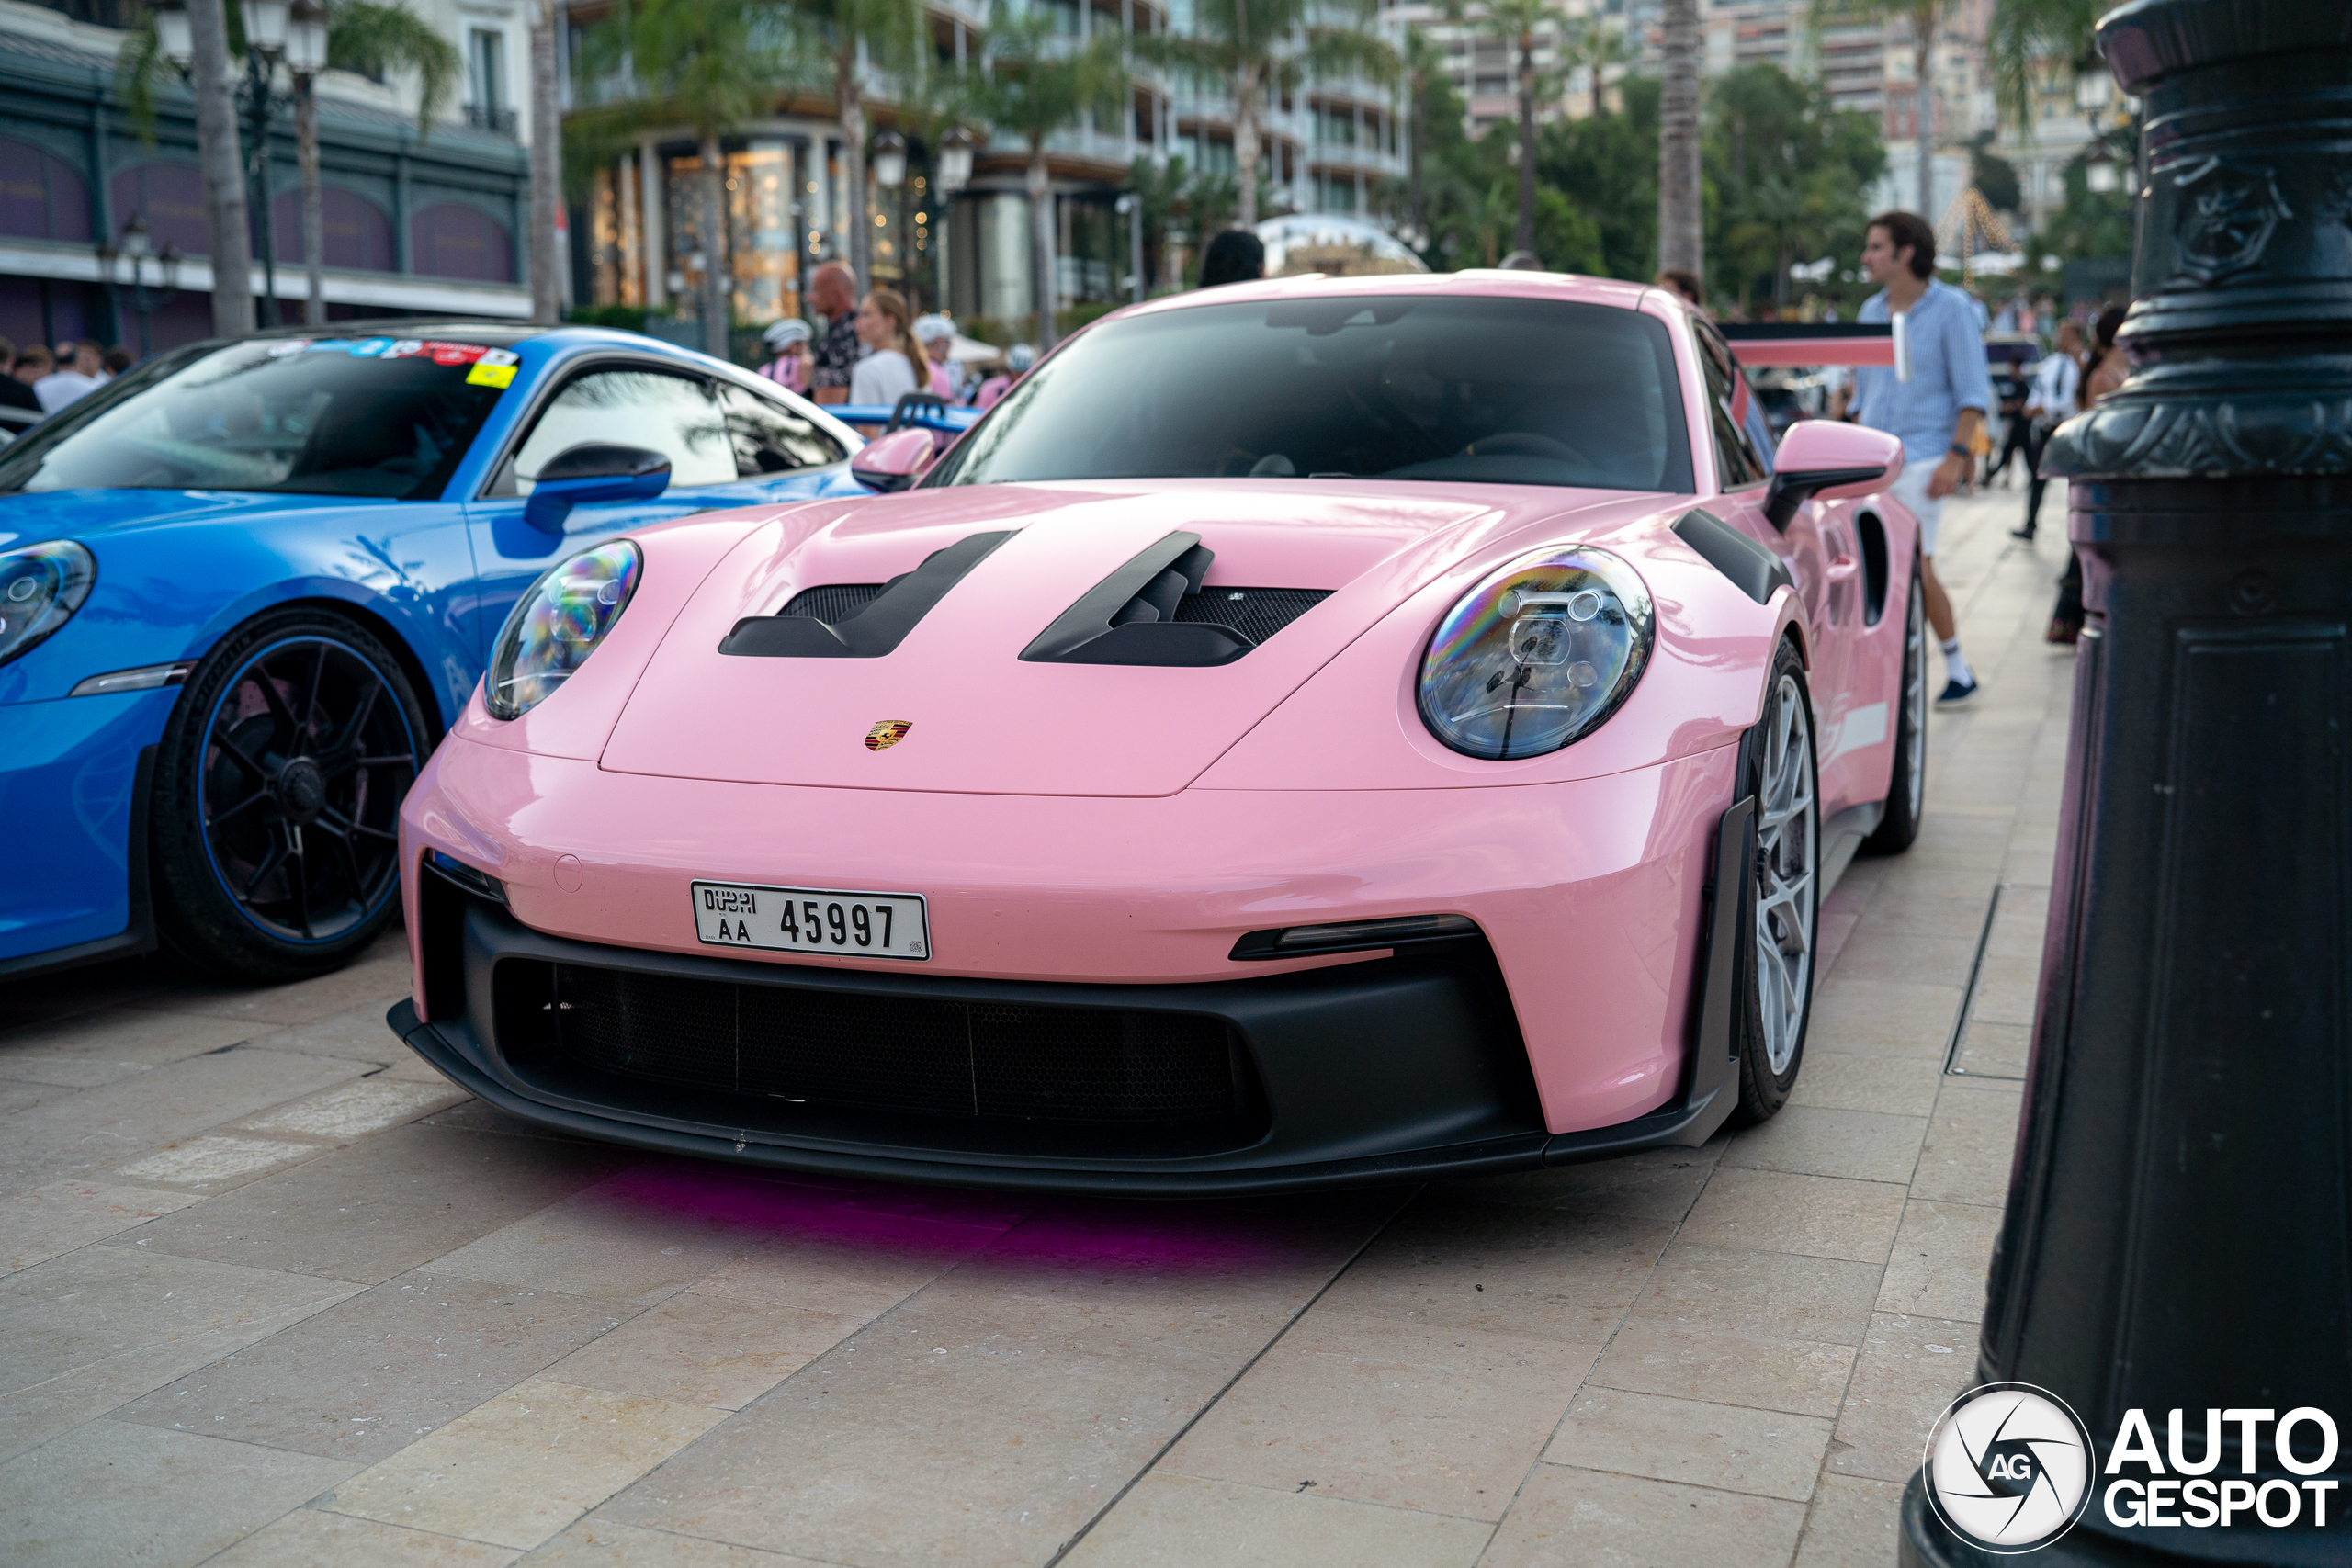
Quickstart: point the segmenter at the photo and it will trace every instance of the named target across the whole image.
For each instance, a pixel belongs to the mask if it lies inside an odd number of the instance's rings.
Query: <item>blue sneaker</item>
[[[1941,707],[1956,705],[1966,702],[1978,694],[1979,683],[1973,679],[1967,681],[1951,680],[1936,700],[1936,705]]]

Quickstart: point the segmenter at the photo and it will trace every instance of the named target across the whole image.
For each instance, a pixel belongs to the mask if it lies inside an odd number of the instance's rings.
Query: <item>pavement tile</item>
[[[1931,1426],[1947,1404],[1973,1382],[1979,1338],[1978,1325],[1880,1313],[1873,1315],[1838,1420],[1826,1469],[1832,1473],[1903,1483],[1920,1467]]]
[[[1792,1562],[1805,1515],[1804,1504],[1546,1463],[1536,1466],[1481,1561],[1481,1568],[1778,1568]]]
[[[1596,1388],[1573,1404],[1544,1453],[1545,1461],[1802,1502],[1811,1496],[1831,1434],[1828,1418]]]
[[[1929,1125],[1910,1191],[1912,1199],[1944,1200],[1997,1207],[2006,1201],[2022,1101],[2020,1086],[1983,1081],[1959,1086],[1940,1097]]]
[[[349,1084],[288,1104],[243,1123],[243,1130],[265,1134],[293,1134],[345,1144],[404,1122],[469,1097],[449,1083],[415,1083],[377,1077]]]
[[[1964,987],[1976,955],[1979,932],[1933,936],[1876,927],[1868,916],[1839,953],[1837,975],[1840,980],[1951,987]],[[1984,912],[1980,904],[1976,921],[1980,929]]]
[[[1988,953],[1981,963],[1970,1006],[1970,1021],[1981,1020],[1988,1023],[2030,1026],[2035,1019],[2041,967],[2041,955],[2038,952],[2029,956],[1995,956]]]
[[[1814,1051],[1943,1062],[1963,993],[1960,984],[1930,985],[1854,977],[1842,971],[1823,979],[1817,988],[1806,1042],[1808,1058]]]
[[[0,1117],[72,1097],[77,1091],[69,1088],[53,1085],[0,1080]]]
[[[122,1420],[191,1430],[367,1464],[381,1460],[518,1384],[616,1325],[620,1318],[605,1302],[420,1272],[386,1281],[246,1349],[182,1377],[118,1412]]]
[[[56,1182],[0,1201],[0,1274],[8,1273],[97,1241],[200,1201],[196,1194],[80,1180]]]
[[[1766,1169],[1900,1184],[1910,1181],[1928,1123],[1926,1117],[1788,1104],[1767,1122],[1738,1133],[1724,1157],[1724,1167]]]
[[[286,1515],[212,1559],[206,1568],[315,1568],[326,1562],[361,1563],[386,1568],[504,1568],[521,1555],[514,1550],[305,1507]]]
[[[631,1158],[623,1151],[596,1145],[516,1141],[424,1125],[402,1126],[215,1198],[140,1233],[148,1249],[373,1284],[418,1267],[583,1189]]]
[[[450,1253],[436,1263],[438,1271],[618,1300],[650,1303],[721,1269],[767,1242],[793,1235],[796,1227],[839,1211],[838,1200],[812,1190],[759,1181],[715,1165],[646,1159]],[[889,1220],[877,1216],[876,1228],[888,1228]]]
[[[1581,1345],[1602,1344],[1634,1302],[1673,1229],[1668,1222],[1559,1210],[1527,1212],[1423,1199],[1416,1201],[1331,1287],[1322,1303],[1330,1309],[1496,1333],[1541,1335]]]
[[[966,1341],[905,1324],[893,1313],[783,1384],[606,1506],[607,1518],[866,1568],[925,1568],[945,1561],[978,1568],[1040,1563],[1119,1491],[1240,1366],[1202,1367],[1189,1358],[1093,1356],[1057,1350],[1001,1332]]]
[[[1883,1262],[1902,1213],[1904,1188],[1895,1184],[1725,1167],[1715,1174],[1680,1233],[1681,1238],[1722,1246],[1874,1263]]]
[[[1796,1568],[1885,1568],[1898,1560],[1900,1546],[1899,1513],[1904,1488],[1900,1483],[1835,1474],[1824,1476],[1813,1500],[1796,1559]]]
[[[1156,1472],[1140,1481],[1064,1561],[1069,1568],[1358,1568],[1372,1562],[1386,1568],[1466,1568],[1476,1562],[1491,1534],[1490,1525],[1472,1520],[1338,1500],[1313,1490],[1277,1490]]]
[[[740,1302],[725,1297],[682,1292],[558,1361],[546,1374],[557,1382],[730,1410],[739,1409],[854,1332],[860,1320],[833,1314]]]
[[[119,1174],[135,1182],[169,1182],[200,1189],[214,1188],[252,1178],[324,1152],[317,1144],[212,1134],[175,1142],[118,1168]]]
[[[1310,1483],[1317,1495],[1488,1520],[1500,1519],[1529,1465],[1543,1450],[1600,1349],[1537,1336],[1502,1335],[1352,1314],[1318,1306],[1287,1332],[1159,1462],[1165,1472],[1295,1493]]]
[[[1986,942],[1986,958],[2023,959],[2039,964],[2045,947],[2048,909],[2048,889],[2008,885],[2003,887],[2001,903]]]
[[[1988,1022],[1972,1016],[1964,1028],[1953,1063],[1955,1076],[2022,1081],[2030,1057],[2032,1032],[2029,1026]]]
[[[1990,1258],[2002,1217],[2000,1208],[1951,1202],[1916,1201],[1906,1204],[1878,1303],[1881,1311],[1918,1314],[1957,1321],[1976,1321],[1982,1318]]]
[[[562,1568],[829,1568],[807,1559],[787,1557],[681,1534],[642,1529],[593,1515],[554,1537],[522,1561],[535,1568],[561,1563]]]
[[[1925,1117],[1932,1111],[1941,1075],[1938,1062],[1927,1059],[1894,1059],[1820,1051],[1809,1041],[1801,1070],[1787,1106],[1870,1111],[1892,1115]]]
[[[1737,1335],[1714,1327],[1679,1324],[1636,1314],[1617,1332],[1592,1373],[1591,1386],[1828,1417],[1838,1415],[1855,1352],[1850,1347],[1807,1340]]]
[[[165,1432],[101,1420],[90,1423],[0,1466],[0,1559],[15,1568],[112,1568],[128,1562],[170,1568],[200,1562],[351,1474],[350,1465],[191,1434]]]
[[[62,1179],[94,1176],[137,1159],[147,1152],[356,1076],[353,1063],[281,1053],[234,1049],[191,1057],[88,1090],[12,1121],[6,1138],[0,1138],[0,1194],[28,1190]]]
[[[1647,1220],[1678,1221],[1686,1215],[1729,1144],[1728,1137],[1717,1137],[1700,1148],[1655,1149],[1630,1156],[1533,1171],[1459,1179],[1433,1184],[1428,1190],[1430,1197],[1453,1202],[1505,1204],[1523,1207],[1565,1209]]]
[[[77,967],[13,981],[0,988],[0,1030],[69,1017],[163,994],[176,988],[183,981],[164,962],[153,958]]]
[[[1991,874],[1973,872],[1960,874],[1977,885],[1966,891],[1905,877],[1880,889],[1869,904],[1863,925],[1874,931],[1961,941],[1973,946],[1981,935],[1994,884]]]
[[[311,1024],[371,1003],[384,1010],[409,993],[413,976],[404,941],[397,926],[369,949],[367,954],[342,969],[310,979],[263,987],[241,987],[198,982],[164,995],[133,1001],[130,1006],[167,1013],[281,1026]]]
[[[522,1549],[536,1547],[726,1418],[724,1411],[535,1380],[501,1395],[334,1488],[333,1511]]]
[[[264,1270],[147,1254],[134,1247],[92,1247],[0,1277],[0,1458],[17,1454],[319,1312],[350,1293],[350,1286]]]
[[[67,1018],[21,1026],[0,1033],[0,1078],[74,1088],[91,1088],[144,1073],[155,1067],[240,1043],[255,1032],[252,1026],[210,1019],[169,1017],[117,1006]]]
[[[258,1032],[249,1031],[248,1044],[255,1049],[286,1050],[312,1055],[338,1057],[382,1066],[422,1062],[389,1025],[386,1015],[395,998],[372,999],[311,1022],[289,1026],[269,1026]]]
[[[1922,820],[1920,834],[1905,855],[1906,864],[1914,863],[1923,865],[2001,871],[2012,831],[2007,814],[1980,817],[1937,810],[1932,804]]]
[[[1710,1245],[1680,1236],[1668,1248],[1635,1307],[1634,1317],[1664,1323],[1717,1328],[1742,1335],[1850,1346],[1860,1343],[1882,1281],[1883,1269],[1877,1264],[1810,1258]]]

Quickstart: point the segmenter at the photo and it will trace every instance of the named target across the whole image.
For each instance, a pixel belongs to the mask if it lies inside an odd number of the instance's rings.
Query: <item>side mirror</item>
[[[523,513],[532,526],[551,534],[560,532],[571,510],[578,504],[650,499],[663,493],[671,480],[672,466],[668,457],[657,452],[616,444],[586,443],[570,447],[551,457],[539,470]]]
[[[852,457],[850,466],[853,479],[879,493],[896,492],[910,487],[932,464],[937,445],[933,432],[924,427],[907,427],[878,437]]]
[[[1766,516],[1777,530],[1785,531],[1802,503],[1813,499],[1850,499],[1884,488],[1901,473],[1904,463],[1902,443],[1893,435],[1859,425],[1832,421],[1810,420],[1794,423],[1781,440],[1765,502]]]

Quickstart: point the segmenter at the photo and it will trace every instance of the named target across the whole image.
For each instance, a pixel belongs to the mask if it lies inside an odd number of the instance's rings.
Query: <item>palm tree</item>
[[[842,130],[845,182],[850,193],[849,264],[863,286],[870,284],[871,226],[866,210],[865,70],[870,68],[892,75],[909,74],[920,65],[928,41],[918,0],[795,0],[802,48],[828,75]],[[669,4],[695,4],[696,0],[662,0]]]
[[[1999,107],[2029,138],[2033,130],[2031,95],[2034,75],[2051,61],[2070,65],[2077,74],[2104,70],[2094,39],[2098,18],[2109,6],[2108,0],[1996,0],[1988,27],[1986,48]]]
[[[1045,143],[1091,110],[1116,113],[1129,95],[1131,79],[1124,62],[1122,40],[1114,35],[1099,35],[1083,46],[1065,42],[1055,33],[1051,10],[1041,6],[1012,13],[1002,0],[996,0],[982,55],[982,71],[966,83],[972,111],[998,131],[1022,138],[1028,150],[1026,186],[1031,208],[1033,297],[1036,304],[1036,342],[1042,350],[1056,343],[1055,221]]]
[[[379,78],[391,70],[414,72],[419,84],[419,136],[428,135],[459,76],[462,62],[455,46],[398,0],[323,0],[328,34],[327,66]],[[296,116],[298,155],[302,175],[301,227],[308,287],[305,322],[321,325],[326,319],[321,272],[322,262],[322,194],[320,178],[317,110],[311,81],[299,81]],[[535,258],[541,247],[537,233],[532,236]]]
[[[1196,0],[1190,35],[1149,34],[1133,39],[1137,53],[1148,60],[1230,85],[1234,105],[1234,141],[1238,195],[1234,227],[1250,228],[1256,223],[1261,123],[1268,104],[1314,73],[1336,76],[1354,73],[1380,82],[1393,78],[1399,65],[1396,51],[1364,27],[1374,13],[1374,0]]]
[[[1933,95],[1934,52],[1947,14],[1956,0],[1813,0],[1812,19],[1815,29],[1836,24],[1903,21],[1908,25],[1913,47],[1915,80],[1915,130],[1919,214],[1933,224],[1939,216],[1933,209]]]
[[[380,79],[390,70],[413,71],[419,81],[419,135],[427,135],[460,74],[462,62],[456,47],[397,0],[322,0],[319,6],[328,28],[326,68],[349,71]],[[297,75],[295,103],[298,160],[301,174],[301,230],[308,284],[305,321],[316,325],[326,320],[321,273],[322,262],[322,191],[320,175],[317,107],[311,78]],[[124,39],[117,56],[118,89],[127,103],[128,118],[142,136],[153,137],[154,87],[167,66],[152,9]],[[248,313],[237,326],[224,325],[220,314],[226,291],[216,281],[251,266],[242,176],[233,186],[234,217],[225,217],[217,199],[210,214],[213,241],[216,333],[250,332],[254,321]],[[228,59],[244,54],[242,17],[222,15],[216,0],[212,11],[224,23],[221,36],[228,159],[237,161],[232,79],[225,73]],[[202,85],[204,46],[198,41],[191,87],[197,96],[200,157],[212,157],[206,130],[207,89]],[[201,0],[193,0],[188,8],[192,30],[200,39]],[[223,252],[223,234],[235,241],[243,258]],[[208,161],[208,196],[213,183]]]
[[[1703,275],[1704,248],[1702,198],[1699,96],[1701,37],[1697,0],[1662,0],[1661,19],[1660,146],[1658,265]]]
[[[805,57],[795,49],[797,17],[777,0],[638,0],[588,34],[583,63],[590,75],[620,80],[624,70],[639,91],[575,113],[576,166],[592,167],[641,129],[685,125],[700,143],[696,228],[705,256],[698,309],[706,351],[722,358],[728,355],[731,310],[726,264],[724,181],[720,138],[732,125],[770,113],[782,86],[800,73]]]
[[[1556,45],[1566,23],[1553,0],[1477,0],[1472,22],[1484,36],[1501,40],[1517,51],[1517,89],[1519,118],[1518,218],[1513,245],[1517,250],[1533,251],[1536,202],[1535,155],[1535,121],[1538,77],[1534,58],[1538,32],[1549,29]],[[1450,0],[1449,14],[1459,20],[1464,15],[1464,0]]]
[[[560,120],[556,66],[556,21],[553,0],[538,0],[531,6],[528,34],[530,99],[529,133],[529,269],[534,321],[550,325],[561,312],[560,254],[557,239],[560,181]]]

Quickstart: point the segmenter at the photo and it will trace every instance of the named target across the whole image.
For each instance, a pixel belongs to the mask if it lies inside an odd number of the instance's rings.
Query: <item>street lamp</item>
[[[910,283],[910,257],[903,220],[903,209],[897,197],[906,180],[908,161],[906,139],[895,130],[886,129],[873,138],[868,157],[876,184],[884,191],[884,213],[876,216],[875,224],[887,230],[893,217],[899,221],[896,234],[885,233],[884,242],[891,246],[902,284]],[[879,261],[873,267],[879,278]]]
[[[956,196],[969,184],[978,141],[971,132],[959,124],[948,128],[936,145],[933,175],[933,244],[940,309],[950,309],[950,258]]]
[[[1972,1382],[2049,1390],[2088,1427],[2086,1506],[2069,1532],[2030,1557],[2041,1568],[2238,1562],[2312,1568],[2344,1562],[2341,1528],[2144,1529],[2118,1503],[2156,1524],[2168,1478],[2216,1471],[2268,1497],[2352,1483],[2352,1447],[2319,1443],[2311,1415],[2352,1413],[2352,1273],[2344,1251],[2352,1224],[2352,987],[2346,984],[2352,905],[2345,716],[2351,714],[2352,457],[2341,412],[2352,399],[2352,284],[2342,260],[2342,162],[2309,150],[2352,73],[2343,0],[2142,0],[2107,13],[2098,41],[2122,90],[2143,96],[2147,127],[2131,310],[2118,339],[2135,367],[2120,389],[2054,433],[2039,472],[2069,480],[2069,529],[2086,574],[2064,803],[2021,1125]],[[1929,1511],[1925,1474],[1904,1499],[1902,1562],[1987,1568],[2039,1543],[1963,1544]],[[2124,1423],[2166,1434],[2133,1455]]]
[[[906,139],[896,130],[886,129],[875,137],[872,144],[871,158],[876,182],[883,188],[895,191],[904,184],[908,164]]]
[[[190,21],[184,6],[175,6],[154,13],[159,51],[170,63],[184,73],[191,66],[194,55]]]

